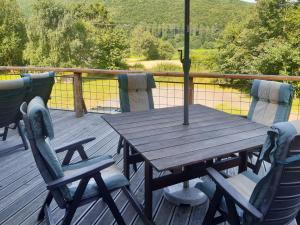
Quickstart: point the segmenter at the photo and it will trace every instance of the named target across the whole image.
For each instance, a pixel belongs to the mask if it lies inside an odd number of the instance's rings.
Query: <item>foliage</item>
[[[244,21],[230,23],[226,28],[218,43],[219,51],[217,58],[220,71],[227,73],[252,73],[275,74],[298,75],[300,66],[300,38],[299,34],[300,14],[300,8],[296,3],[285,0],[259,0],[257,5],[251,16]]]
[[[103,0],[103,3],[110,13],[114,22],[129,34],[137,24],[143,24],[144,28],[154,36],[161,39],[170,41],[176,48],[182,47],[183,39],[183,15],[184,1],[180,0],[144,0],[140,1],[134,0]],[[193,0],[191,3],[191,48],[214,48],[213,43],[228,22],[234,19],[241,20],[244,16],[248,14],[253,5],[239,0]],[[17,0],[22,7],[24,13],[29,17],[32,13],[31,3],[36,0]],[[68,8],[70,4],[77,3],[84,3],[86,4],[99,2],[99,0],[61,0],[60,2]]]
[[[23,65],[23,52],[25,44],[27,40],[26,35],[26,31],[23,18],[20,12],[20,10],[15,0],[0,0],[0,65]]]
[[[171,43],[168,42],[158,38],[152,35],[149,31],[145,31],[143,27],[142,26],[138,26],[133,30],[131,40],[131,51],[133,55],[143,56],[147,59],[151,60],[160,59],[171,59],[174,54],[175,50]]]
[[[170,42],[166,41],[164,41],[160,40],[159,43],[158,49],[159,55],[159,59],[171,59],[173,56],[175,52],[175,50],[173,46]]]
[[[33,14],[29,21],[28,28],[27,26],[29,41],[24,55],[31,65],[48,66],[81,67],[104,68],[122,68],[124,64],[123,60],[127,53],[128,45],[125,34],[114,27],[107,27],[102,24],[112,23],[106,9],[100,3],[88,4],[74,4],[67,8],[62,4],[54,0],[40,0],[35,2],[33,9]]]

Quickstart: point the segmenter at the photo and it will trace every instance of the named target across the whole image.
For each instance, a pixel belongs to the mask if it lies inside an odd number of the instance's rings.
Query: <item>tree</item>
[[[20,10],[15,0],[0,0],[0,64],[5,66],[10,65],[23,65],[24,61],[23,60],[23,51],[25,47],[27,40],[26,29],[24,23],[24,19],[20,12]]]
[[[175,49],[171,43],[167,41],[163,41],[161,40],[160,39],[158,48],[159,58],[164,60],[167,59],[171,59],[174,54],[175,50]]]
[[[107,11],[102,4],[97,3],[83,4],[75,4],[68,7],[54,0],[40,0],[35,3],[33,10],[33,15],[28,26],[29,42],[26,51],[26,57],[32,65],[53,66],[59,66],[105,68],[112,68],[116,69],[124,67],[124,59],[128,51],[129,46],[125,38],[125,34],[113,25]],[[111,23],[111,27],[106,25]]]
[[[260,0],[251,16],[243,22],[232,23],[228,25],[219,41],[219,53],[217,57],[220,70],[226,73],[251,73],[296,75],[299,73],[300,61],[299,28],[300,19],[299,12],[299,7],[294,1],[280,0]]]
[[[131,51],[133,55],[143,56],[147,59],[151,60],[162,59],[170,59],[173,55],[175,51],[175,50],[171,43],[168,42],[158,38],[154,36],[148,31],[145,30],[143,26],[137,26],[133,31],[131,36]]]

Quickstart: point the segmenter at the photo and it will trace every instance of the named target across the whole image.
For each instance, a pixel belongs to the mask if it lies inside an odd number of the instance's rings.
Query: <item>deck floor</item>
[[[16,132],[10,130],[8,138],[5,142],[0,141],[0,224],[5,225],[22,225],[45,224],[45,221],[38,223],[36,219],[39,210],[46,196],[46,189],[42,179],[36,167],[30,150],[28,151],[21,150],[6,152],[2,150],[9,146],[20,143],[20,139]],[[62,146],[65,143],[88,137],[96,137],[97,140],[86,145],[86,149],[89,156],[93,156],[105,154],[113,155],[119,167],[122,168],[122,155],[117,155],[116,150],[119,136],[101,119],[101,115],[97,114],[88,114],[82,118],[75,118],[74,113],[70,112],[56,110],[51,112],[54,122],[56,138],[53,142],[54,147]],[[176,207],[165,200],[162,194],[162,190],[154,192],[154,222],[158,225],[201,225],[204,215],[206,206],[192,208],[185,206]],[[81,225],[109,225],[116,224],[112,215],[103,201],[100,200],[91,204],[82,207],[77,211],[72,224]],[[143,224],[135,211],[121,192],[117,191],[112,194],[125,220],[127,225],[141,225]],[[143,202],[144,174],[142,164],[139,164],[137,172],[131,175],[131,188],[141,203]],[[64,211],[58,208],[56,204],[51,204],[56,224],[60,224]]]

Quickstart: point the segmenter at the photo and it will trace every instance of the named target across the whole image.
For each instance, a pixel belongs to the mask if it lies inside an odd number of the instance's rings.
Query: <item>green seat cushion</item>
[[[116,165],[113,165],[101,171],[101,175],[106,186],[109,191],[111,191],[129,185],[129,181],[127,179]],[[100,157],[95,157],[91,158],[88,160],[81,161],[76,163],[65,166],[63,168],[65,175],[72,171],[73,173],[75,169],[80,169],[93,164],[98,163],[104,160],[113,158],[110,156],[98,156]],[[88,184],[84,193],[83,198],[84,199],[92,198],[94,197],[101,196],[101,192],[99,192],[99,189],[94,179],[91,179]],[[79,184],[79,180],[78,182],[74,182],[68,186],[70,193],[73,198],[76,191]]]

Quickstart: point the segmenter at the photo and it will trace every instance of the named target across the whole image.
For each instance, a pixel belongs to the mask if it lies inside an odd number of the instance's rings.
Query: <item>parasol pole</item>
[[[190,0],[185,0],[185,5],[184,18],[185,16],[184,23],[184,56],[183,61],[184,81],[184,125],[189,125],[189,75],[191,63],[190,56]]]

